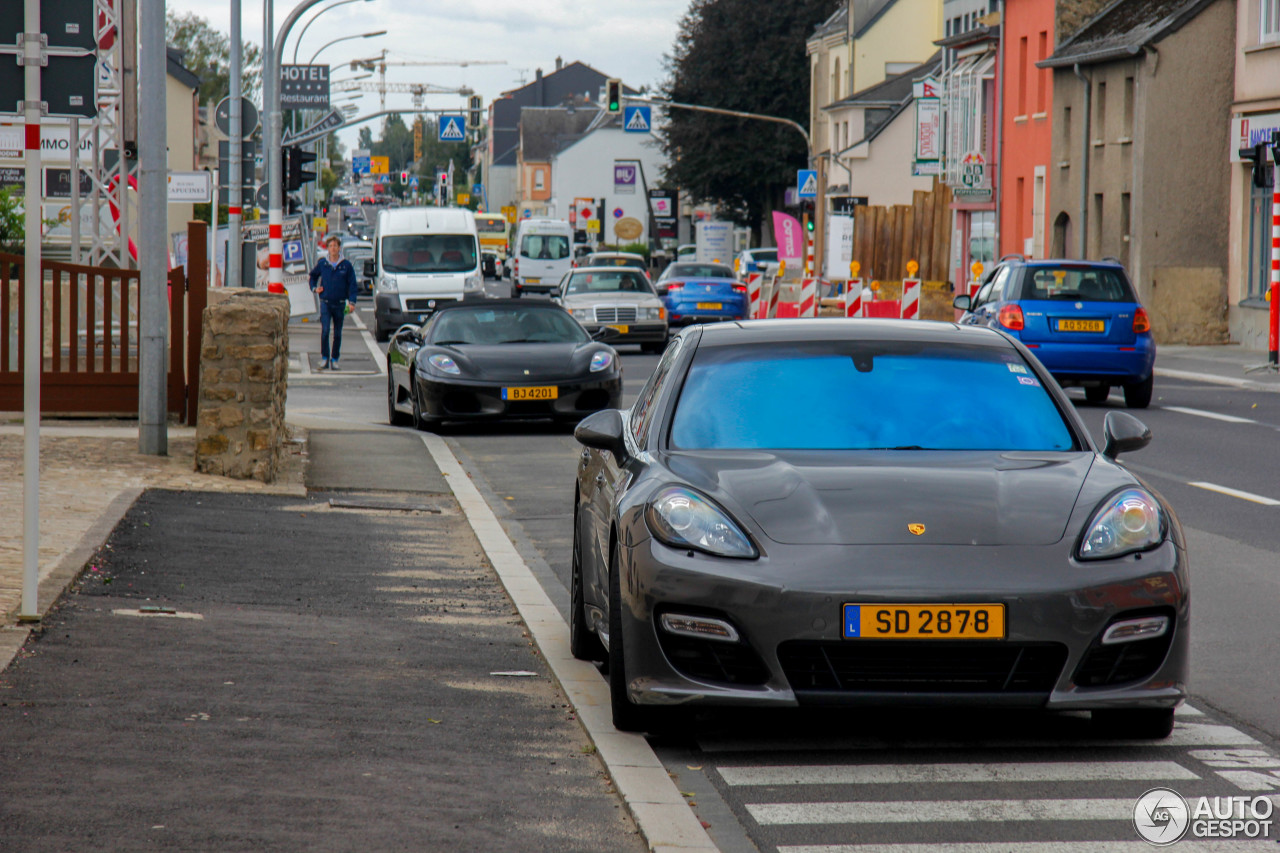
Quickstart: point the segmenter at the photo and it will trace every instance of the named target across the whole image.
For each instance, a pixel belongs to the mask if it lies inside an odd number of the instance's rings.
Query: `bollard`
[[[746,285],[748,293],[749,304],[747,318],[752,319],[757,318],[760,309],[761,279],[762,277],[760,273],[751,273],[747,275]]]
[[[813,278],[802,279],[797,316],[801,318],[811,318],[817,316],[817,280]]]
[[[919,302],[921,290],[921,281],[914,276],[920,266],[914,259],[907,263],[908,278],[903,280],[901,296],[901,319],[919,319]]]
[[[851,318],[860,318],[864,316],[863,297],[864,292],[869,293],[869,291],[864,291],[862,280],[858,278],[853,278],[847,283],[845,294],[845,316]]]

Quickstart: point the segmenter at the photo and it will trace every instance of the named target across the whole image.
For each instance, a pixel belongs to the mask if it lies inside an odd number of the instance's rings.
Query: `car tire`
[[[412,423],[417,430],[422,431],[433,431],[436,425],[435,420],[426,418],[422,413],[421,407],[417,392],[415,379],[411,372],[409,379],[410,389],[410,393],[413,405]]]
[[[622,623],[622,610],[618,550],[615,545],[611,550],[609,588],[610,592],[609,611],[609,647],[608,652],[609,686],[613,725],[618,731],[633,732],[652,731],[658,722],[654,709],[637,706],[630,699],[627,684]]]
[[[396,392],[396,386],[388,365],[388,389],[387,393],[388,411],[388,423],[393,426],[408,426],[412,421],[412,417],[401,412],[395,407],[394,400]]]
[[[511,291],[511,298],[516,299],[520,298],[522,294],[520,286],[513,284]]]
[[[1125,385],[1124,389],[1125,403],[1128,408],[1143,409],[1148,407],[1152,397],[1154,377],[1152,375],[1137,383]]]
[[[1095,404],[1105,403],[1109,396],[1110,392],[1110,386],[1105,385],[1086,386],[1084,389],[1086,401]]]
[[[571,587],[570,650],[575,659],[586,661],[605,661],[608,654],[598,637],[590,627],[586,618],[584,588],[581,565],[579,532],[575,513],[573,533],[574,539],[572,552]]]
[[[1141,739],[1160,740],[1168,737],[1174,727],[1174,710],[1170,708],[1144,709],[1113,709],[1092,711],[1092,723],[1109,737],[1128,739]]]

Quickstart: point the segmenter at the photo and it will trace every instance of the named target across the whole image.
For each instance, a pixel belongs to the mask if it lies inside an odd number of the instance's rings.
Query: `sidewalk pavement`
[[[106,539],[115,524],[144,489],[153,488],[223,492],[305,495],[302,483],[301,443],[290,443],[290,458],[280,479],[271,485],[194,472],[194,428],[169,427],[169,456],[148,456],[137,453],[137,427],[119,422],[46,421],[41,427],[40,529],[38,610],[42,615]],[[0,424],[0,505],[7,509],[0,517],[0,670],[26,639],[27,631],[15,625],[22,592],[23,426],[19,423]]]
[[[1266,365],[1268,354],[1264,351],[1245,349],[1237,344],[1207,346],[1161,345],[1157,349],[1156,378],[1183,379],[1257,390],[1280,392],[1280,373],[1270,369],[1246,372],[1250,368]]]

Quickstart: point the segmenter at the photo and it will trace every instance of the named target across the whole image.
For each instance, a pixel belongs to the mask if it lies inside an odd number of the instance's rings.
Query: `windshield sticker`
[[[1010,372],[1017,374],[1027,374],[1028,372],[1026,366],[1020,364],[1008,363],[1006,366]]]
[[[1033,377],[1027,376],[1016,376],[1020,384],[1035,387],[1040,387],[1040,382]]]

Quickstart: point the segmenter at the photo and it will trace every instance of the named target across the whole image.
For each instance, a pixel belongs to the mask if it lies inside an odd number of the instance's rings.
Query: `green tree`
[[[661,94],[675,101],[789,118],[806,127],[809,81],[805,42],[816,27],[839,6],[831,0],[695,0],[681,22],[672,55],[667,58],[668,77]],[[718,203],[725,214],[757,231],[767,212],[780,204],[784,189],[795,181],[795,169],[807,166],[807,152],[800,135],[794,129],[770,123],[671,108],[662,142],[669,163],[662,182],[688,190],[698,202]]]
[[[434,116],[420,116],[423,123],[422,142],[422,155],[417,163],[416,172],[422,177],[424,186],[433,186],[438,171],[447,169],[450,162],[454,164],[455,184],[465,175],[468,164],[468,147],[465,143],[443,142],[439,140],[438,125]]]
[[[218,103],[230,93],[230,37],[217,30],[205,19],[193,13],[178,15],[170,11],[166,17],[166,38],[169,45],[184,52],[183,65],[200,77],[199,100],[200,104]],[[242,48],[242,92],[245,97],[252,99],[259,90],[261,81],[261,51],[255,44],[245,42]]]
[[[366,125],[359,128],[358,133],[358,137],[357,148],[364,150],[372,150],[373,142],[372,130]]]
[[[25,218],[21,208],[21,199],[15,196],[15,189],[11,187],[0,187],[0,251],[20,254],[24,253]]]
[[[400,114],[392,114],[385,118],[379,140],[372,143],[370,150],[372,156],[384,156],[388,158],[390,172],[394,174],[406,169],[413,158],[414,147],[412,130],[407,126]]]

